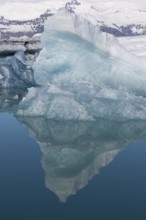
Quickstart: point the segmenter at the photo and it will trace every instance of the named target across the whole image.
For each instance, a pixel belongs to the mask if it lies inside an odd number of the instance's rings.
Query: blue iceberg
[[[115,120],[146,119],[146,75],[145,71],[146,67],[144,62],[128,52],[118,44],[116,40],[112,35],[100,32],[99,29],[88,21],[74,14],[70,14],[64,11],[63,11],[48,19],[45,26],[45,31],[42,38],[42,49],[34,64],[34,76],[36,83],[44,87],[35,89],[33,88],[29,90],[29,94],[23,100],[20,104],[17,114],[28,116],[45,116],[50,119],[63,120],[95,120],[99,118],[105,118]]]

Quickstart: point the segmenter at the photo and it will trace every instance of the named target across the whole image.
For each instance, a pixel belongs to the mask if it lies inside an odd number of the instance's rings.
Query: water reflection
[[[19,103],[26,94],[27,93],[27,89],[23,88],[25,89],[8,88],[10,89],[0,89],[0,112],[16,112]]]
[[[96,122],[78,122],[56,121],[50,121],[43,117],[16,117],[28,129],[29,135],[35,139],[39,145],[42,153],[42,158],[41,163],[45,173],[45,186],[57,195],[61,202],[65,202],[68,198],[70,196],[77,193],[77,191],[86,186],[91,179],[100,172],[101,168],[108,165],[122,149],[126,147],[130,143],[146,137],[146,122],[142,121],[116,122],[115,121],[99,120]]]

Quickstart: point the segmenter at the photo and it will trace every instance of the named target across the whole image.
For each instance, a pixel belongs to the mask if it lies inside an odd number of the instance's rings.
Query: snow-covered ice
[[[94,19],[99,22],[105,22],[106,25],[113,24],[119,24],[124,25],[136,23],[145,23],[145,16],[146,4],[144,0],[126,0],[128,1],[122,0],[77,0],[81,5],[74,5],[73,8],[77,14],[83,15],[88,18]],[[6,1],[0,1],[0,15],[5,17],[6,19],[15,20],[27,20],[32,19],[38,17],[48,9],[55,12],[60,8],[64,7],[66,3],[72,1],[62,0],[53,0],[31,1],[27,1],[23,0],[21,2],[17,0],[13,1],[8,0]]]
[[[33,19],[38,17],[49,9],[50,10],[53,12],[55,12],[60,8],[65,6],[66,0],[44,0],[42,1],[12,1],[0,2],[0,15],[5,17],[6,19],[13,20],[28,20]]]

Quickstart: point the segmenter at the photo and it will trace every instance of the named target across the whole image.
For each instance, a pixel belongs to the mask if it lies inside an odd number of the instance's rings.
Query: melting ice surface
[[[35,116],[44,115],[50,119],[82,120],[94,120],[98,118],[105,118],[122,120],[133,119],[146,119],[146,67],[143,61],[131,55],[122,48],[111,35],[99,32],[98,28],[82,18],[75,15],[71,15],[63,11],[62,11],[51,19],[50,17],[46,23],[45,30],[42,41],[43,49],[41,52],[34,65],[35,81],[41,85],[46,85],[46,87],[35,89],[30,89],[27,97],[21,102],[17,114],[26,116],[35,115]]]

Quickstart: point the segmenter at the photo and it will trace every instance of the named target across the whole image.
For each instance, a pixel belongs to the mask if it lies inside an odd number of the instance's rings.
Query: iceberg
[[[59,13],[48,19],[45,25],[45,30],[42,37],[42,45],[43,49],[37,59],[34,65],[35,77],[38,83],[43,84],[50,83],[58,83],[55,81],[64,80],[69,77],[74,83],[79,81],[89,81],[93,82],[100,78],[97,82],[98,83],[105,78],[109,76],[109,79],[114,77],[116,82],[121,84],[126,83],[121,80],[127,78],[127,79],[131,78],[131,74],[133,73],[134,77],[138,77],[137,71],[141,72],[145,71],[146,67],[145,60],[137,57],[129,53],[125,48],[121,46],[117,40],[113,35],[101,32],[98,27],[94,25],[90,22],[81,16],[75,14],[71,14],[63,10],[62,9]]]
[[[146,65],[142,58],[139,58],[131,54],[122,47],[112,35],[100,32],[98,28],[81,16],[61,10],[59,13],[48,19],[45,25],[45,31],[42,37],[42,49],[33,66],[34,70],[34,76],[36,83],[44,87],[35,89],[33,88],[29,89],[29,94],[22,101],[17,112],[18,115],[33,116],[45,116],[49,119],[64,120],[95,120],[99,118],[103,118],[115,120],[146,119],[146,69]]]
[[[28,60],[24,52],[20,50],[21,51],[16,52],[14,56],[11,56],[0,58],[0,89],[3,88],[25,88],[36,85],[35,84],[35,81],[34,81],[32,65],[33,60]]]

